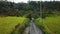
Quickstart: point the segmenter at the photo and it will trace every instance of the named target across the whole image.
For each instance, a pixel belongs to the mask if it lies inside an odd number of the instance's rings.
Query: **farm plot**
[[[0,17],[0,34],[12,34],[13,30],[16,31],[14,30],[18,31],[15,29],[19,29],[18,28],[22,31],[19,32],[22,32],[25,27],[30,23],[28,23],[29,21],[30,20],[24,17]]]
[[[41,28],[45,33],[46,34],[60,34],[60,16],[55,16],[57,17],[47,17],[44,19],[38,18],[36,21],[36,23],[40,29]]]

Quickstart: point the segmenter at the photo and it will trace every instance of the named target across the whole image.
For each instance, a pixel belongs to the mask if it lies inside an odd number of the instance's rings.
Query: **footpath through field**
[[[43,34],[43,32],[33,23],[35,22],[31,22],[30,24],[31,25],[27,27],[25,31],[25,34]]]

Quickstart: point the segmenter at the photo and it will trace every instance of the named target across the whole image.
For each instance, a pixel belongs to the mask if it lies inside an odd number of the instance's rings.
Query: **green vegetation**
[[[40,7],[40,2],[38,0],[36,4],[36,1],[32,1],[28,3],[14,3],[14,2],[5,2],[5,1],[0,1],[0,17],[2,14],[3,16],[26,16],[27,17],[27,15],[31,14],[32,16],[34,17],[34,16],[37,16],[37,13],[39,17],[39,13],[38,12],[40,11],[40,8],[39,7]],[[35,15],[33,16],[33,15]],[[37,11],[37,12],[36,11]],[[34,14],[33,14],[34,13]]]
[[[60,16],[56,16],[52,17],[47,17],[44,19],[38,18],[36,21],[36,23],[39,27],[40,28],[46,33],[44,34],[60,34]]]
[[[24,31],[23,30],[29,25],[29,19],[28,19],[24,17],[0,17],[0,34],[15,34],[19,33],[22,34],[20,33]],[[18,30],[19,30],[19,31],[18,32]]]
[[[55,14],[55,12],[58,12],[59,14],[60,10],[60,2],[58,1],[54,2],[56,1],[51,2],[47,2],[46,0],[46,2],[42,2],[42,4],[40,1],[31,1],[27,3],[18,3],[10,2],[6,1],[8,2],[2,1],[0,1],[0,16],[3,16],[1,15],[6,16],[26,16],[26,17],[30,14],[33,16],[30,16],[36,18],[40,16],[40,5],[41,7],[42,12],[41,10],[42,14],[41,18],[42,17],[45,16],[49,16],[49,14]],[[41,3],[41,5],[39,4]]]
[[[60,1],[47,2],[46,0],[45,2],[40,2],[40,1],[30,1],[28,3],[14,3],[14,2],[8,2],[8,1],[4,1],[2,0],[0,1],[0,34],[22,34],[23,31],[29,25],[29,19],[31,19],[33,17],[33,18],[38,18],[38,19],[36,19],[36,25],[40,28],[45,32],[45,34],[60,34],[60,31],[59,30],[60,30],[60,27],[59,27],[60,26]],[[14,16],[14,17],[7,17],[7,16]],[[41,8],[41,11],[40,11],[40,8]],[[22,16],[24,16],[23,18]],[[39,19],[38,17],[40,17]],[[40,7],[40,6],[42,6]],[[40,13],[40,12],[42,12]],[[28,19],[28,18],[30,18]],[[41,4],[41,5],[40,4]]]

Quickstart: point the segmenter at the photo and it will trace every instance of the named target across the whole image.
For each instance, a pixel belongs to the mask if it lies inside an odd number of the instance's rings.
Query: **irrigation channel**
[[[34,22],[30,22],[30,24],[26,29],[24,33],[25,34],[43,34],[43,32],[36,26]]]

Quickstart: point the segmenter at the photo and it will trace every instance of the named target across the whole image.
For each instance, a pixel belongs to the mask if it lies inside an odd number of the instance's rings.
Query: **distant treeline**
[[[28,16],[30,13],[32,16],[33,17],[38,17],[42,14],[42,15],[46,16],[44,15],[52,14],[57,12],[58,14],[60,11],[60,2],[56,1],[50,2],[45,1],[47,2],[34,1],[31,1],[27,3],[20,3],[8,2],[0,1],[0,15],[7,16]],[[40,7],[42,11],[41,10],[42,13],[40,14]]]

